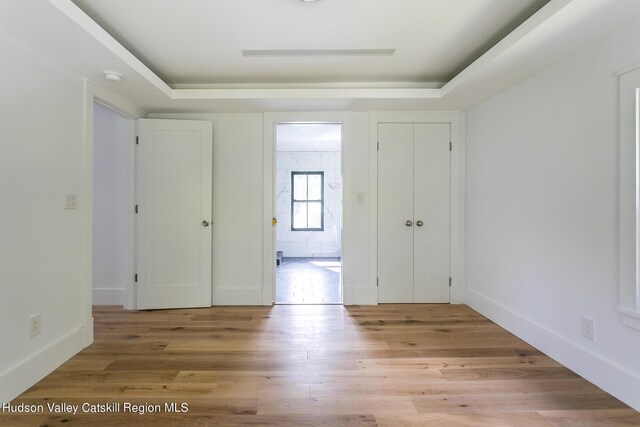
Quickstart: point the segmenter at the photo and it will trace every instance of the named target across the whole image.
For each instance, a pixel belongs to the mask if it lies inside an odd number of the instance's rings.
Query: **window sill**
[[[622,321],[625,325],[635,329],[640,330],[640,312],[635,311],[620,307],[618,307],[618,311],[622,314]]]

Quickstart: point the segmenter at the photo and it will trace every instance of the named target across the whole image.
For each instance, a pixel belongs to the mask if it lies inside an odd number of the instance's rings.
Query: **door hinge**
[[[376,278],[376,284],[379,288],[379,278]]]
[[[453,286],[452,285],[452,279],[453,278],[449,277],[449,287]]]
[[[138,205],[135,205],[135,212],[137,215],[139,210]]]
[[[139,145],[139,136],[136,136],[135,143],[137,145]]]
[[[136,274],[138,273],[134,274],[134,282],[137,283],[138,281],[138,274]]]
[[[380,144],[378,140],[377,145],[377,150],[378,152],[380,148]]]
[[[450,140],[450,151],[452,151],[452,143]]]

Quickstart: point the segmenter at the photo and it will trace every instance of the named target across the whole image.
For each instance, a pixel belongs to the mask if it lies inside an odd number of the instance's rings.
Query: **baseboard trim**
[[[450,289],[450,303],[453,304],[464,304],[465,291],[465,287],[455,284],[453,284]]]
[[[83,333],[84,327],[80,326],[37,352],[6,371],[0,374],[0,403],[7,403],[14,399],[64,363],[77,353],[83,349]]]
[[[92,291],[93,302],[92,300],[93,305],[124,305],[125,297],[126,293],[125,288],[94,288]]]
[[[85,348],[93,343],[94,339],[94,321],[93,317],[88,317],[83,323],[82,329],[83,339],[83,347]]]
[[[262,288],[213,288],[212,293],[212,306],[221,305],[262,305]]]
[[[378,296],[377,287],[355,287],[351,289],[351,298],[350,305],[378,305]]]
[[[465,303],[478,312],[559,362],[602,389],[640,412],[640,377],[613,362],[593,353],[576,343],[569,340],[481,294],[467,288]]]

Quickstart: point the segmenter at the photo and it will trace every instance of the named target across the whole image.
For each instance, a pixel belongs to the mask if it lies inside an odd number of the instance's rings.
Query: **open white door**
[[[212,229],[211,222],[212,200],[212,123],[207,121],[139,119],[139,129],[137,185],[137,309],[150,309],[197,307],[211,306],[211,255]]]

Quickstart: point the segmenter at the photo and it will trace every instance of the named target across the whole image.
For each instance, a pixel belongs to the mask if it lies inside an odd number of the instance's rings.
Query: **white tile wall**
[[[341,256],[340,228],[341,212],[341,152],[278,152],[276,167],[276,197],[277,235],[276,247],[278,251],[283,251],[284,257],[337,257]],[[325,197],[324,216],[324,231],[291,231],[291,171],[324,171],[324,193]]]

